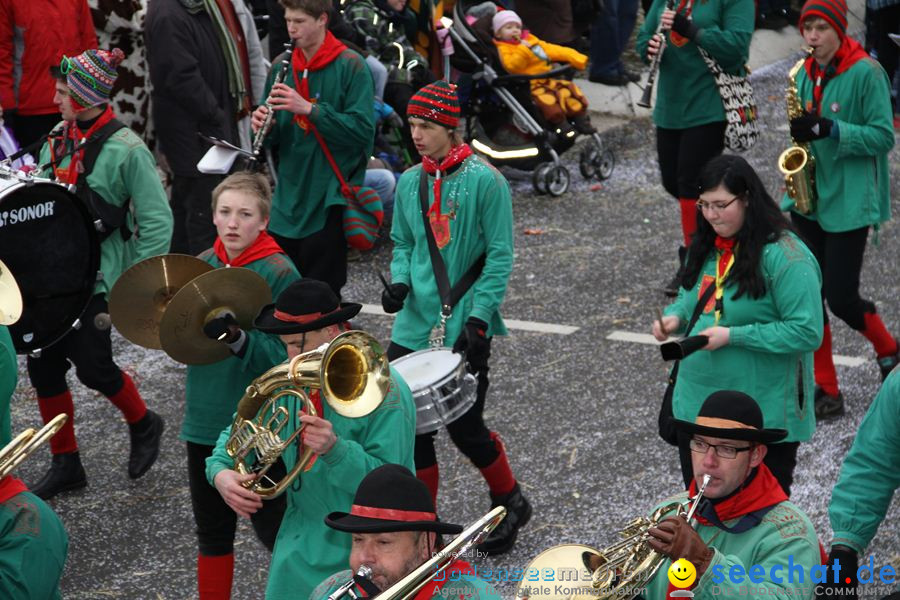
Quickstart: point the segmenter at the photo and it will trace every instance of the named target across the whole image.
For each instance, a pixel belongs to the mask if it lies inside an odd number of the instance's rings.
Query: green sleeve
[[[391,264],[391,283],[403,283],[411,287],[410,263],[415,242],[412,226],[407,219],[407,212],[414,212],[404,210],[406,203],[412,202],[419,203],[418,194],[413,195],[413,190],[417,189],[418,179],[412,170],[408,170],[401,178],[398,183],[391,232],[391,238],[394,245]],[[419,166],[417,170],[420,177],[425,175]],[[414,214],[421,214],[417,209]]]
[[[129,150],[124,167],[124,181],[128,196],[131,200],[133,216],[138,228],[137,233],[129,242],[132,246],[131,256],[134,262],[168,252],[173,230],[173,217],[167,196],[158,176],[155,161],[145,145],[141,144]]]
[[[36,598],[58,599],[62,597],[59,590],[59,582],[67,555],[68,539],[62,524],[56,514],[41,500],[29,493],[23,493],[15,496],[5,503],[0,504],[0,586],[4,600],[30,600]],[[37,529],[29,530],[23,524]]]
[[[723,0],[721,20],[722,28],[715,26],[702,27],[695,41],[713,57],[726,72],[735,73],[740,72],[747,61],[749,57],[750,44],[754,29],[754,3],[749,0]]]
[[[217,440],[212,454],[206,460],[206,474],[208,482],[215,488],[214,480],[217,474],[226,469],[231,469],[234,465],[234,460],[230,457],[225,449],[226,445],[231,433],[232,424],[229,424],[220,434]]]
[[[730,327],[729,345],[755,351],[782,354],[801,352],[811,352],[817,349],[821,343],[823,332],[823,320],[821,294],[821,276],[811,257],[805,258],[781,258],[786,264],[779,265],[777,274],[767,282],[767,294],[771,295],[777,312],[782,319],[766,323],[756,323]]]
[[[11,398],[16,388],[18,371],[17,358],[11,337],[6,326],[0,326],[0,447],[6,446],[12,439],[10,416],[10,404]]]
[[[829,516],[834,535],[832,544],[842,544],[854,549],[861,556],[873,538],[889,507],[895,490],[900,486],[900,438],[897,434],[900,429],[900,370],[895,369],[889,376],[871,405],[858,430],[854,441],[843,463],[838,481],[833,490],[829,508]]]
[[[360,55],[352,51],[346,51],[339,57],[345,79],[343,108],[339,108],[325,99],[317,102],[309,117],[333,153],[337,153],[337,149],[359,149],[362,157],[371,154],[375,132],[374,110],[372,101],[374,85],[369,69]]]
[[[260,375],[272,367],[281,363],[288,359],[284,344],[277,335],[264,333],[257,330],[247,331],[248,341],[242,359],[244,367],[247,371],[255,375]],[[301,278],[292,263],[285,268],[269,271],[264,276],[271,288],[273,300],[278,298],[285,288]],[[288,258],[284,256],[284,261],[289,262]]]
[[[679,286],[678,291],[678,295],[675,300],[662,311],[665,316],[673,315],[678,317],[680,321],[678,330],[668,333],[685,333],[687,325],[699,299],[699,290],[702,282],[705,269],[699,274],[696,284],[688,291],[683,286]]]
[[[645,17],[644,22],[638,33],[636,40],[636,50],[641,59],[646,63],[650,64],[650,60],[647,54],[648,43],[650,39],[657,31],[661,15],[666,5],[666,0],[654,0]]]
[[[473,308],[470,315],[488,323],[498,311],[504,297],[513,266],[513,221],[511,195],[508,182],[495,168],[489,167],[494,180],[482,193],[483,197],[479,203],[481,211],[480,220],[486,246],[486,260],[481,274],[474,284]]]
[[[839,138],[837,149],[837,158],[857,156],[875,156],[888,153],[894,147],[895,139],[893,125],[893,110],[891,106],[889,83],[887,76],[881,67],[872,59],[865,59],[861,64],[855,65],[855,69],[867,69],[858,75],[864,79],[857,97],[862,105],[862,123],[852,123],[838,120]]]

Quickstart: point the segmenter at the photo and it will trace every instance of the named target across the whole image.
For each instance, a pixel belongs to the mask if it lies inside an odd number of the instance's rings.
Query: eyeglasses
[[[72,59],[64,55],[61,60],[59,68],[62,75],[67,75],[73,71],[78,73],[83,81],[89,85],[95,90],[99,91],[103,91],[99,84],[93,76],[78,68],[77,63]]]
[[[706,454],[710,447],[714,448],[717,456],[721,458],[730,459],[735,459],[740,452],[749,452],[754,446],[741,447],[737,447],[726,445],[716,445],[710,444],[700,439],[692,438],[689,443],[690,449],[694,452],[702,454]]]
[[[701,200],[696,201],[696,205],[699,210],[707,210],[711,212],[720,213],[741,197],[739,194],[727,202],[721,203],[711,203]]]

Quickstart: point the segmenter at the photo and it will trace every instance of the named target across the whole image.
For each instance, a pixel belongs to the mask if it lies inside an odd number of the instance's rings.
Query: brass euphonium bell
[[[234,469],[242,474],[257,474],[256,479],[246,484],[247,488],[267,499],[280,495],[307,466],[314,452],[299,442],[302,426],[297,427],[291,435],[283,439],[280,433],[293,418],[290,409],[278,400],[291,397],[300,402],[303,411],[310,416],[320,416],[303,388],[315,388],[334,411],[345,417],[358,418],[368,415],[382,403],[390,385],[389,364],[381,344],[369,334],[359,331],[350,331],[339,335],[330,342],[274,367],[253,381],[240,401],[225,450],[234,460]],[[280,481],[273,481],[265,475],[288,448],[297,443],[298,451],[285,456],[296,456],[296,463]]]

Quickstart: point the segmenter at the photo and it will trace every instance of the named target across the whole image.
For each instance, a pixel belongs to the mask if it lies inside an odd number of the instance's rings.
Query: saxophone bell
[[[808,143],[799,143],[792,139],[793,145],[788,148],[779,156],[778,167],[784,177],[787,195],[794,200],[794,209],[801,214],[809,214],[816,209],[817,194],[815,183],[815,160],[811,153]],[[795,63],[788,73],[789,84],[786,90],[787,116],[789,121],[803,115],[804,111],[800,100],[795,78],[807,59],[814,52],[814,47],[806,47],[802,58]]]

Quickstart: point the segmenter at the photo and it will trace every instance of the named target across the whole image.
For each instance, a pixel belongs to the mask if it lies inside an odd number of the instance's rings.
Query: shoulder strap
[[[79,178],[79,185],[90,175],[105,141],[119,130],[126,127],[124,123],[114,118],[107,123],[93,134],[86,142],[85,151],[82,160],[82,165],[84,169]]]
[[[696,323],[705,306],[711,297],[715,289],[715,284],[711,283],[701,295],[697,305],[696,305],[685,330],[685,337],[689,335],[691,330]],[[670,383],[674,385],[678,372],[681,360],[677,360],[670,371],[669,378]]]
[[[76,194],[83,200],[94,217],[99,237],[101,241],[105,240],[114,230],[121,229],[122,238],[127,241],[131,237],[131,233],[125,225],[125,219],[129,209],[130,198],[120,207],[110,203],[98,193],[94,192],[87,184],[87,179],[94,167],[105,142],[118,131],[127,126],[117,119],[113,118],[90,137],[85,143],[82,161],[83,172],[79,174],[76,185]]]

